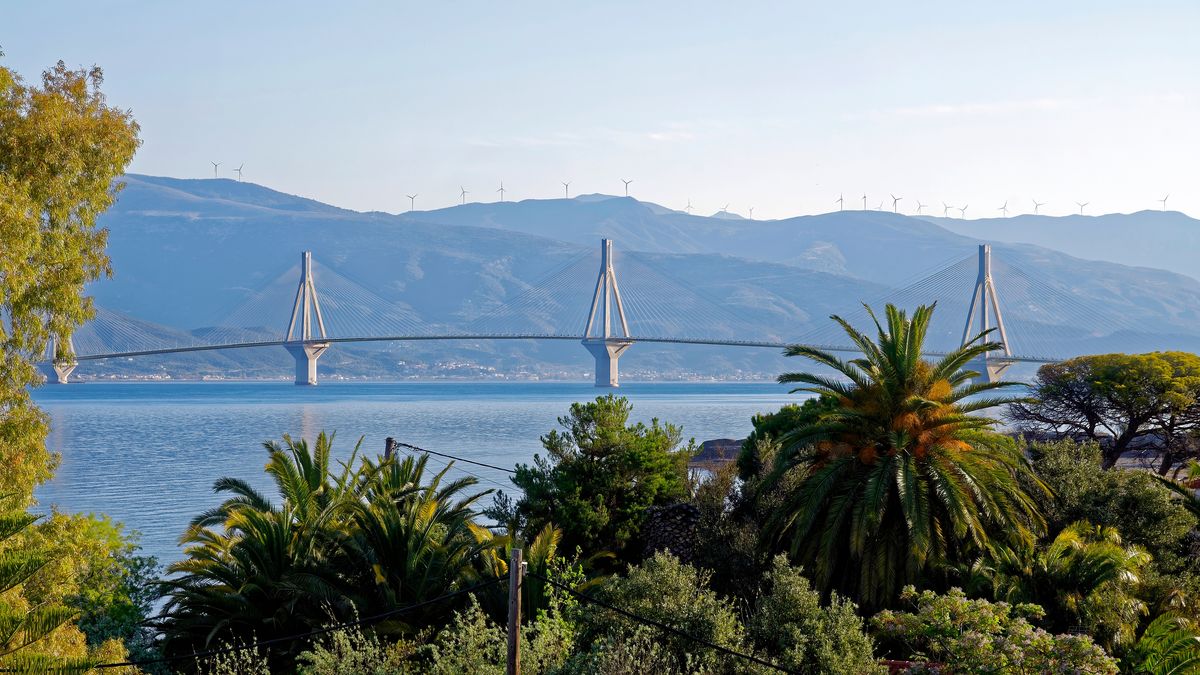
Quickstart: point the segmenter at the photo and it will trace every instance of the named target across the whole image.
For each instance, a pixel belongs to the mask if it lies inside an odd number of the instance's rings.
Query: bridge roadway
[[[584,341],[584,335],[508,334],[457,334],[451,335],[416,336],[342,337],[313,338],[306,341],[292,340],[282,340],[188,346],[87,355],[74,355],[75,361],[85,361],[194,352],[264,347],[295,346],[307,343],[324,344],[417,341],[537,340]],[[619,340],[636,343],[723,346],[784,349],[796,343],[784,342],[650,337],[630,337]],[[991,358],[997,362],[1026,363],[1049,363],[1061,360],[1053,357],[997,356]],[[831,345],[806,345],[819,349],[836,352],[859,353],[856,348]],[[948,352],[926,352],[927,356],[945,356]]]

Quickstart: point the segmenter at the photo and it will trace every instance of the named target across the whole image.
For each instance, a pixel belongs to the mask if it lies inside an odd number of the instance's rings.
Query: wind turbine
[[[499,189],[496,191],[500,193],[500,201],[502,202],[504,201],[504,197],[505,189],[502,181],[501,181]]]
[[[943,217],[948,217],[948,211],[953,207],[948,204],[945,202],[943,202],[944,211],[943,212]]]
[[[876,210],[882,211],[883,208],[884,202],[885,201],[881,200]]]
[[[844,199],[842,194],[840,193],[838,199],[834,202],[839,204],[839,211],[843,210],[844,206]]]
[[[722,213],[728,213],[729,204],[728,203],[719,211]]]
[[[214,173],[214,179],[218,177],[218,173],[217,168],[222,163],[220,162],[209,162],[213,165]]]
[[[749,219],[752,220],[754,219],[753,216],[754,207],[749,207]]]
[[[689,197],[687,205],[685,208],[685,212],[689,215],[693,207]]]
[[[565,198],[569,199],[569,188],[570,182],[561,182],[564,187],[564,192]]]
[[[1007,200],[1006,201],[1002,206],[997,209],[998,210],[1002,212],[1003,217],[1007,217],[1008,215]]]
[[[242,179],[242,175],[243,171],[244,163],[243,163],[233,170],[237,173],[239,183]]]
[[[927,205],[926,205],[917,200],[916,214],[921,215],[922,211]]]
[[[629,195],[629,186],[633,181],[632,179],[628,180],[624,179],[621,179],[624,184],[625,190],[625,196],[628,197]]]
[[[414,210],[415,206],[415,198],[419,195],[415,194],[410,195],[406,195],[410,200],[410,212]]]
[[[1036,216],[1039,212],[1040,206],[1042,206],[1046,204],[1045,202],[1038,202],[1036,199],[1032,200],[1035,208],[1035,214]]]
[[[867,210],[867,196],[864,192],[864,195],[862,196],[863,206],[863,211]]]
[[[1166,203],[1170,196],[1169,192],[1168,194],[1161,199],[1156,201],[1160,201],[1162,205],[1162,210],[1165,211],[1166,209]]]
[[[1080,209],[1080,215],[1084,215],[1084,208],[1091,202],[1076,202]]]
[[[965,205],[962,207],[958,207],[958,210],[960,210],[960,219],[965,219],[965,213],[969,205]]]
[[[893,194],[894,195],[890,195],[893,201],[893,206],[894,212],[898,212],[898,202],[904,198],[902,197],[897,197]]]
[[[460,186],[460,195],[462,202],[463,205],[465,205],[465,196],[470,192],[464,189],[466,188],[462,186]]]

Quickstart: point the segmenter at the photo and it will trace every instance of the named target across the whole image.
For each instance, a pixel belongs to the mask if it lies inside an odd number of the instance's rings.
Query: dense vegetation
[[[850,360],[801,346],[787,350],[819,368],[779,377],[816,396],[755,419],[738,463],[700,476],[687,468],[695,447],[670,423],[630,424],[630,402],[611,395],[575,405],[542,440],[546,455],[514,470],[515,497],[478,490],[474,478],[451,479],[451,467],[432,472],[425,454],[369,456],[356,447],[346,461],[335,462],[333,436],[266,443],[266,469],[276,494],[261,494],[245,476],[223,478],[213,487],[226,498],[182,533],[186,556],[161,576],[154,561],[138,555],[135,537],[99,515],[31,514],[33,487],[51,477],[57,459],[45,449],[46,419],[29,398],[37,360],[54,336],[65,361],[70,331],[91,312],[82,285],[108,271],[103,232],[93,228],[139,141],[132,117],[105,104],[99,70],[71,71],[60,63],[34,88],[0,67],[0,482],[0,668],[8,672],[83,672],[105,663],[117,672],[498,673],[504,668],[510,554],[519,545],[528,561],[521,638],[525,673],[827,673],[914,672],[1200,673],[1199,499],[1174,479],[1195,454],[1200,413],[1200,357],[1177,353],[1090,356],[1042,367],[1028,400],[997,396],[1004,383],[982,383],[970,364],[994,348],[986,333],[936,362],[921,357],[931,306],[908,313],[890,305],[869,335],[836,318],[862,355]],[[999,408],[1035,441],[1003,433],[985,411]]]

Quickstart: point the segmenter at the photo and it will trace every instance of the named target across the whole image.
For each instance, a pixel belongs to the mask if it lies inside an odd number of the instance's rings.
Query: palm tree
[[[1146,605],[1136,595],[1143,571],[1152,559],[1141,547],[1125,544],[1116,528],[1096,526],[1083,520],[1070,525],[1044,546],[1015,548],[997,547],[974,567],[995,599],[1015,603],[1025,602],[1038,604],[1047,611],[1045,628],[1057,632],[1082,627],[1108,650],[1131,643],[1139,623],[1147,611]]]
[[[1000,347],[981,333],[967,345],[933,362],[921,356],[933,306],[919,306],[910,320],[906,313],[888,304],[885,325],[866,307],[878,333],[874,341],[838,316],[833,316],[863,355],[848,361],[822,350],[798,345],[787,348],[787,356],[801,356],[834,370],[842,379],[814,373],[786,373],[778,381],[807,385],[797,389],[830,398],[832,404],[814,420],[785,433],[768,485],[790,472],[799,472],[803,479],[768,520],[768,543],[790,539],[790,553],[815,574],[815,584],[823,590],[835,589],[872,608],[893,600],[902,586],[973,557],[997,536],[1030,542],[1045,525],[1035,503],[1021,483],[1045,490],[1011,439],[991,431],[996,421],[975,413],[1012,401],[1008,397],[980,396],[1011,383],[970,383],[979,374],[965,369],[970,361]]]
[[[492,491],[466,493],[478,483],[472,476],[446,481],[452,463],[427,479],[428,454],[381,461],[364,460],[357,481],[360,495],[350,508],[350,535],[344,544],[349,582],[360,591],[355,597],[360,614],[369,615],[407,605],[425,602],[479,580],[482,555],[502,543],[486,528],[476,523],[476,504]],[[418,614],[407,613],[381,628],[386,631],[405,630],[414,625],[422,625],[429,616],[447,611],[446,606],[430,606]]]
[[[340,549],[346,535],[345,503],[354,490],[349,461],[338,476],[331,472],[332,437],[321,434],[311,450],[307,442],[284,436],[284,446],[271,442],[264,444],[269,456],[267,468],[283,501],[277,506],[239,478],[220,478],[214,485],[215,491],[234,495],[216,508],[199,515],[181,539],[187,557],[167,569],[174,576],[163,582],[168,599],[159,626],[165,636],[165,653],[185,653],[222,643],[264,639],[305,632],[333,619],[353,614],[348,597],[351,589],[341,575]],[[280,644],[272,656],[285,660],[304,645]]]
[[[1158,616],[1146,627],[1132,651],[1121,661],[1127,672],[1154,675],[1180,675],[1200,673],[1200,633],[1192,620],[1173,614],[1167,613]]]

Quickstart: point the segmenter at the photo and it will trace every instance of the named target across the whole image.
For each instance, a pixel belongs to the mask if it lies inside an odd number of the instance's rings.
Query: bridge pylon
[[[330,346],[327,337],[311,267],[312,258],[311,251],[302,251],[301,276],[285,340],[285,348],[294,356],[296,367],[296,385],[317,386],[317,360]],[[314,336],[313,325],[314,316],[318,334]]]
[[[67,384],[71,375],[77,366],[74,356],[74,347],[72,339],[68,337],[66,341],[66,350],[59,349],[59,340],[57,336],[52,336],[48,342],[44,361],[37,365],[47,383],[60,384]]]
[[[595,359],[595,387],[619,387],[618,361],[620,357],[634,342],[630,335],[613,263],[612,239],[601,239],[601,265],[582,342]],[[619,334],[615,333],[612,319],[614,306],[619,323]]]
[[[978,334],[993,328],[993,318],[996,331],[988,337],[989,341],[996,341],[994,336],[998,334],[998,341],[1003,347],[1003,356],[998,356],[993,353],[985,354],[969,363],[967,367],[980,373],[980,380],[987,382],[998,381],[1004,372],[1013,362],[1006,358],[1012,355],[991,269],[991,245],[982,243],[979,247],[979,263],[978,274],[967,315],[962,341],[964,346]]]

